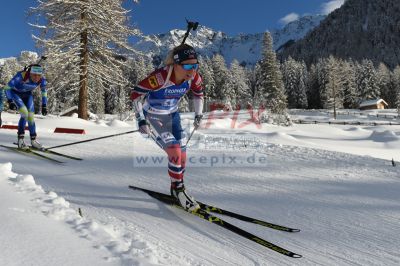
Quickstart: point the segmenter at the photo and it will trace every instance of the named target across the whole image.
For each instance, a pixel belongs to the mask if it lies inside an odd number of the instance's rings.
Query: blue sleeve
[[[21,72],[18,72],[8,83],[4,88],[4,91],[6,96],[8,100],[10,100],[12,99],[11,90],[12,89],[16,87],[19,84],[23,82],[23,78]]]
[[[45,78],[42,78],[41,84],[40,84],[42,100],[42,105],[47,105],[47,90],[46,85],[47,87],[47,82]]]

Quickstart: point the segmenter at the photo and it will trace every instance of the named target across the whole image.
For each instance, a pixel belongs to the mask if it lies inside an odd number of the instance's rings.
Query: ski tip
[[[293,255],[292,253],[290,257],[295,258],[302,258],[303,256],[299,254],[293,253]]]
[[[288,232],[300,232],[302,230],[298,229],[292,229]]]

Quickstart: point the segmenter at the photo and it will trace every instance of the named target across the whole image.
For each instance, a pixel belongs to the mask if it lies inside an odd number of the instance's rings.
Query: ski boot
[[[192,196],[188,195],[186,191],[182,180],[177,182],[171,182],[171,195],[176,198],[183,209],[189,212],[196,212],[199,208],[200,210],[200,206],[195,200]]]
[[[35,149],[39,150],[43,150],[45,148],[36,140],[36,136],[31,136],[31,146]]]
[[[18,149],[29,149],[29,147],[25,144],[24,139],[24,135],[18,135],[18,142],[17,140]]]

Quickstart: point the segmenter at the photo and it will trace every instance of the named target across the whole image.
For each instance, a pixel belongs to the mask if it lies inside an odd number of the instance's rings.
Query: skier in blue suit
[[[24,149],[28,148],[24,142],[25,125],[27,121],[30,134],[31,144],[35,149],[43,149],[42,145],[36,140],[37,134],[34,119],[34,103],[33,90],[37,88],[41,88],[42,100],[42,115],[47,115],[47,99],[46,80],[43,76],[43,69],[39,64],[34,64],[29,66],[26,70],[18,72],[9,82],[4,88],[5,94],[8,100],[10,110],[18,110],[20,113],[20,118],[18,126],[18,147]]]

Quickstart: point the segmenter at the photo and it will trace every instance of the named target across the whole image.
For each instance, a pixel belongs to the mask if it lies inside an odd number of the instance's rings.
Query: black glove
[[[195,115],[194,122],[193,124],[196,130],[200,125],[201,121],[203,117],[203,115]]]
[[[42,108],[42,115],[45,116],[48,114],[47,109],[47,105],[44,105],[43,103]]]
[[[143,119],[139,121],[138,124],[139,131],[143,137],[148,138],[150,133],[149,125],[147,121],[144,119]]]
[[[9,108],[11,110],[17,111],[15,110],[17,110],[17,106],[15,104],[13,100],[8,100]]]

